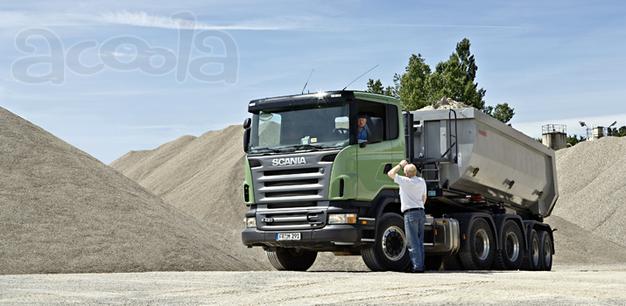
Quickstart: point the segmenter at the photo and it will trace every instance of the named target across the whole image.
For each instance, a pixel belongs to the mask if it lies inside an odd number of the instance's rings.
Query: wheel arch
[[[388,212],[395,213],[402,216],[402,213],[400,209],[400,201],[399,197],[398,190],[390,189],[381,190],[373,202],[374,204],[372,211],[373,213],[373,217],[375,217],[377,221],[375,230],[378,231],[379,221],[383,214]]]

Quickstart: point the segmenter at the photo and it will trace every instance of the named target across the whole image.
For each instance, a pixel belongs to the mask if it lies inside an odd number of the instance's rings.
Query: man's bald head
[[[408,164],[404,166],[404,172],[407,177],[413,177],[417,175],[417,169],[415,165],[413,164]]]

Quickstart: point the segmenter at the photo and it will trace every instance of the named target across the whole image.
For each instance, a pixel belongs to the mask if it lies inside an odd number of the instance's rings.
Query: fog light
[[[254,217],[248,217],[244,219],[245,224],[247,228],[256,228],[256,218]]]
[[[357,215],[353,213],[348,213],[350,214],[329,214],[328,219],[328,223],[331,224],[356,224],[357,220]]]

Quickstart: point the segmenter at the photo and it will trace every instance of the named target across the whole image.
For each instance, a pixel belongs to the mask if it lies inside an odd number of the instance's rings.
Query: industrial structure
[[[562,124],[547,124],[542,126],[542,143],[546,146],[554,150],[562,149],[567,147],[567,134],[566,125]]]

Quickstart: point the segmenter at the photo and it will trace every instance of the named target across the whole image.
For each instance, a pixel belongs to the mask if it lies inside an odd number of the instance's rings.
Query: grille
[[[324,187],[321,181],[324,177],[323,168],[316,167],[314,168],[303,168],[279,170],[272,170],[264,171],[258,180],[262,185],[258,190],[262,196],[260,202],[269,202],[276,203],[290,201],[306,201],[319,200],[323,198],[322,192]]]

